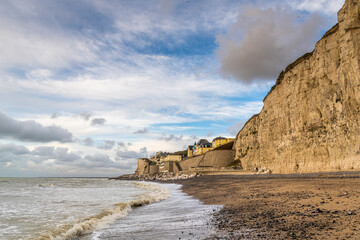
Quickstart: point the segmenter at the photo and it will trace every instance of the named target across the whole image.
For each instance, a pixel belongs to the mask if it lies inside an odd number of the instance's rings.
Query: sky
[[[265,1],[217,0],[109,0],[105,1],[89,0],[54,0],[11,0],[2,2],[0,6],[0,177],[58,177],[115,176],[134,172],[138,157],[148,157],[158,151],[174,152],[184,149],[203,137],[210,141],[217,136],[234,137],[252,115],[261,111],[263,100],[281,71],[289,64],[305,53],[313,50],[317,41],[337,22],[336,14],[345,0],[269,0]]]

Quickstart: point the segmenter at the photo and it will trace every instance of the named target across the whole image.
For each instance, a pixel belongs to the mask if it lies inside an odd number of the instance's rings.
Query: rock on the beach
[[[161,173],[153,174],[131,174],[120,176],[114,179],[121,180],[130,180],[149,181],[161,181],[176,180],[180,180],[192,178],[200,176],[200,174],[196,173],[197,174],[191,173],[177,173],[159,172]]]
[[[256,173],[257,174],[270,174],[273,172],[269,169],[265,168],[263,168],[259,169]]]

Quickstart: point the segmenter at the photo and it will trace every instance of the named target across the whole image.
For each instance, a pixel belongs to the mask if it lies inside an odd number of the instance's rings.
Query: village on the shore
[[[134,175],[141,175],[163,173],[190,172],[195,172],[219,170],[220,169],[228,166],[234,162],[235,152],[233,149],[234,138],[219,137],[214,138],[210,143],[207,139],[201,139],[193,144],[188,146],[187,150],[171,153],[160,151],[149,158],[142,158],[138,159],[137,169]]]
[[[170,161],[174,161],[179,162],[186,158],[187,158],[204,154],[207,152],[217,148],[218,147],[228,143],[234,141],[234,138],[230,138],[220,137],[222,136],[214,138],[211,143],[206,139],[201,139],[198,141],[193,144],[195,145],[189,145],[187,150],[177,152],[173,153],[169,153],[160,151],[155,154],[156,155],[151,156],[149,160],[155,163],[160,166],[164,166],[164,163]]]

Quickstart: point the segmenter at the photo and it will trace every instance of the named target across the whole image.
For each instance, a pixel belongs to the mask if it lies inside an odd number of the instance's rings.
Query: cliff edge
[[[307,172],[360,169],[360,12],[360,0],[347,0],[338,14],[338,24],[328,31],[321,40],[317,43],[314,51],[305,55],[287,67],[280,75],[275,85],[264,100],[264,106],[260,113],[252,117],[237,135],[234,146],[236,151],[235,160],[240,160],[244,169],[263,168],[271,169],[275,173]]]

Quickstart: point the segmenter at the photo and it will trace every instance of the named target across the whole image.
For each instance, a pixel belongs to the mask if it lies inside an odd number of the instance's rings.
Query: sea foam
[[[41,240],[45,240],[49,239],[54,240],[61,240],[72,239],[79,236],[92,232],[96,230],[102,229],[107,227],[116,220],[122,218],[126,216],[131,212],[133,208],[142,206],[150,204],[164,200],[170,197],[170,193],[169,190],[163,188],[159,185],[154,183],[138,182],[133,182],[134,186],[147,190],[147,192],[138,196],[136,199],[125,202],[120,202],[113,205],[113,208],[103,210],[97,214],[90,216],[85,218],[79,219],[72,224],[59,225],[52,229],[47,230],[46,232],[42,233],[40,237],[34,239]]]

